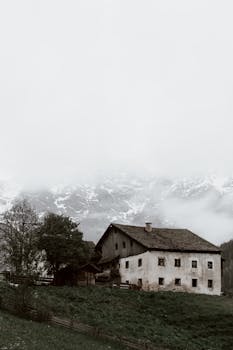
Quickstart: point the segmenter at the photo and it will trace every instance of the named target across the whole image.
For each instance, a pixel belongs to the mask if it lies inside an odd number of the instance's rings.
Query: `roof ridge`
[[[192,231],[187,228],[181,228],[165,227],[152,227],[152,229],[163,230],[177,230],[181,231],[179,230],[185,231],[185,230],[193,233]],[[130,227],[145,228],[145,226],[138,225],[122,224],[116,223],[112,223],[109,225],[114,225],[126,227]]]

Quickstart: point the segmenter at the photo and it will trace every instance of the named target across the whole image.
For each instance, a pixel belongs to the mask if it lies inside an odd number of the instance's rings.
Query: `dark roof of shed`
[[[96,273],[101,272],[100,268],[96,265],[92,263],[88,263],[82,266],[77,270],[82,271],[84,271]]]
[[[207,241],[189,230],[185,229],[161,228],[152,228],[152,232],[146,232],[145,227],[139,226],[135,226],[118,224],[112,223],[114,224],[109,225],[118,229],[132,239],[136,241],[140,244],[146,248],[150,250],[177,251],[182,251],[211,252],[218,253],[220,252],[220,248]],[[97,244],[102,244],[101,240],[104,239],[105,234],[107,234],[108,229]]]

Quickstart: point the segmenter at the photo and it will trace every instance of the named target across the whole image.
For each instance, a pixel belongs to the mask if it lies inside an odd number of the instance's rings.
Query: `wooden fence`
[[[164,348],[153,345],[150,341],[141,340],[134,338],[129,338],[119,335],[112,335],[105,331],[97,327],[85,324],[76,320],[63,318],[52,315],[47,309],[45,310],[36,309],[35,306],[26,303],[23,309],[23,313],[19,314],[15,308],[15,299],[12,295],[8,295],[6,299],[0,297],[0,307],[11,313],[38,321],[43,322],[48,322],[53,325],[59,326],[83,333],[87,335],[92,336],[99,338],[108,340],[113,342],[117,342],[126,347],[130,349],[143,350],[170,350]]]
[[[71,319],[67,319],[47,314],[42,316],[44,318],[41,318],[41,311],[37,310],[33,306],[27,305],[24,311],[26,315],[16,313],[13,306],[13,302],[6,302],[5,303],[3,299],[1,303],[1,308],[20,317],[25,317],[34,320],[42,322],[47,322],[55,326],[59,326],[85,334],[94,337],[108,340],[113,342],[117,342],[122,345],[127,347],[128,349],[143,350],[168,350],[168,349],[157,347],[148,341],[141,340],[129,338],[118,335],[111,335],[100,328],[85,324],[76,320]]]
[[[56,316],[52,316],[50,320],[50,323],[54,325],[60,326],[80,332],[86,334],[115,342],[117,342],[131,349],[142,350],[168,350],[168,349],[157,347],[150,342],[141,340],[133,339],[129,339],[125,337],[118,335],[120,336],[114,336],[107,333],[101,330],[97,327],[92,326],[84,324],[75,320],[68,319],[64,319]]]
[[[0,273],[0,280],[7,280],[12,283],[17,284],[22,284],[26,282],[28,282],[35,285],[49,285],[53,283],[53,278],[49,277],[42,277],[32,278],[25,276],[20,276],[12,275],[4,273]]]

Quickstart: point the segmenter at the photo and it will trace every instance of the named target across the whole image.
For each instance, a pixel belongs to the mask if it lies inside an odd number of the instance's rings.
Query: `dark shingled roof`
[[[116,224],[115,223],[110,225],[118,229],[124,233],[132,239],[136,241],[145,247],[149,249],[175,251],[190,251],[220,253],[220,248],[214,245],[207,241],[190,231],[186,229],[160,228],[152,228],[152,232],[146,232],[144,227],[126,225]]]

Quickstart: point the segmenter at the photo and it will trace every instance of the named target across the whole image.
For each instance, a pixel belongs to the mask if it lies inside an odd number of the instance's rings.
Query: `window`
[[[179,259],[175,259],[174,266],[176,267],[180,267],[181,265],[181,260]]]
[[[126,248],[126,242],[124,240],[122,246],[123,244],[123,248]]]
[[[118,250],[118,243],[116,243],[115,246],[115,250]]]
[[[213,288],[213,280],[208,280],[208,288]]]
[[[124,283],[129,284],[129,280],[125,280],[127,281]]]
[[[176,286],[180,286],[181,284],[181,279],[180,278],[176,278],[175,280],[175,284]]]
[[[192,279],[192,287],[197,287],[197,279]]]
[[[130,240],[130,245],[132,248],[133,244],[133,240]]]
[[[208,261],[208,269],[213,269],[213,262],[212,261]]]
[[[158,258],[158,265],[161,266],[165,266],[165,258]]]
[[[197,268],[197,260],[192,260],[192,268]]]
[[[164,278],[160,277],[159,277],[158,281],[159,285],[164,285]]]
[[[129,268],[129,261],[126,261],[125,263],[125,267],[126,269]]]
[[[142,266],[142,259],[140,259],[142,258],[138,259],[138,267]]]

